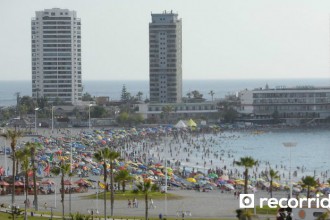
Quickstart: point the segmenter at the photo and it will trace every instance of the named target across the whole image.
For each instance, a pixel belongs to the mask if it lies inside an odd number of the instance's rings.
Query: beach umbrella
[[[214,173],[210,173],[208,176],[211,178],[218,178],[218,175]]]
[[[10,184],[3,180],[0,181],[0,186],[9,186]]]
[[[229,184],[228,184],[223,185],[228,189],[230,190],[234,190],[235,189],[233,185]]]
[[[34,186],[34,182],[33,181],[29,181],[28,184],[30,186]],[[36,186],[39,186],[40,185],[39,182],[36,182]]]
[[[229,180],[229,176],[227,175],[223,175],[218,178],[221,178],[223,180]]]
[[[225,184],[228,183],[224,180],[218,180],[218,183],[221,184]]]
[[[64,183],[64,185],[73,185],[71,181],[69,180],[65,180]]]
[[[41,183],[45,185],[51,185],[56,184],[54,182],[48,179],[41,182]]]
[[[77,184],[87,184],[89,183],[85,180],[81,178],[81,179],[78,180],[73,183]]]
[[[196,179],[194,178],[187,178],[186,180],[191,183],[196,183]]]
[[[230,179],[226,181],[228,182],[226,183],[233,184],[236,182],[234,180]]]
[[[24,186],[23,182],[19,181],[15,181],[14,185],[17,186]]]

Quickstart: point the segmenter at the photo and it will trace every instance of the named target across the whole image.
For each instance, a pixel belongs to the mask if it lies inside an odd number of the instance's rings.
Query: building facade
[[[76,12],[65,9],[54,8],[52,9],[46,9],[42,11],[37,11],[31,22],[32,46],[32,98],[37,99],[44,96],[51,102],[59,100],[69,103],[76,104],[80,102],[82,97],[82,84],[81,61],[81,23],[80,18],[77,18]]]
[[[219,113],[216,101],[206,101],[208,102],[196,103],[176,103],[170,104],[162,103],[158,103],[138,104],[138,111],[136,112],[142,115],[144,119],[155,119],[156,121],[161,120],[166,120],[173,123],[181,119],[187,119],[191,118],[196,119],[210,119],[215,120],[219,118]],[[170,107],[171,111],[169,111],[166,116],[164,108]]]
[[[240,113],[252,114],[254,119],[266,120],[276,117],[286,122],[295,120],[298,122],[311,122],[317,120],[322,120],[330,117],[330,87],[321,87],[304,86],[300,87],[288,88],[282,87],[271,89],[256,89],[251,91],[247,90],[241,91],[239,95],[241,102],[241,106]]]
[[[152,18],[152,21],[149,25],[149,65],[150,70],[149,74],[150,92],[150,103],[177,103],[181,102],[182,96],[182,21],[178,18],[178,14],[164,11],[162,14],[151,14]]]

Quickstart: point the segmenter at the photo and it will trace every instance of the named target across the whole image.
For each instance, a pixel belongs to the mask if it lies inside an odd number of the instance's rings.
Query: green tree
[[[126,112],[121,112],[118,117],[117,119],[118,123],[125,124],[128,122],[129,118],[129,114]]]
[[[25,145],[29,153],[27,154],[30,156],[32,169],[33,177],[33,184],[34,200],[35,202],[34,207],[37,212],[38,210],[38,198],[37,194],[36,179],[36,172],[37,168],[35,162],[35,156],[37,151],[43,147],[40,143],[34,142],[27,142]]]
[[[104,117],[107,113],[106,109],[102,106],[94,106],[91,110],[91,117],[96,118],[100,118]]]
[[[20,155],[21,155],[20,159],[21,163],[21,169],[24,173],[25,181],[25,201],[27,201],[28,197],[28,193],[29,183],[28,174],[31,170],[31,167],[29,161],[29,156],[28,158],[29,153],[28,149],[24,148],[17,151],[15,152]],[[25,208],[24,215],[24,219],[27,220],[27,202],[25,202],[24,210]]]
[[[94,153],[94,158],[95,158],[97,162],[102,163],[104,175],[103,173],[103,179],[105,190],[104,188],[104,193],[103,197],[104,201],[104,217],[106,220],[106,191],[108,190],[107,183],[107,166],[110,155],[110,150],[107,146],[106,148],[98,150],[98,151]]]
[[[143,94],[140,90],[136,95],[138,101],[141,101],[142,99]]]
[[[158,186],[156,184],[152,184],[152,183],[150,179],[144,179],[144,181],[136,184],[137,190],[133,191],[135,193],[142,193],[144,195],[145,205],[145,220],[148,220],[148,207],[149,209],[148,202],[150,192],[155,192],[159,190]]]
[[[317,186],[317,182],[314,177],[310,176],[305,176],[307,177],[304,177],[301,179],[303,184],[303,187],[307,187],[307,198],[310,198],[310,187],[314,187]]]
[[[87,92],[83,94],[82,97],[82,101],[94,101],[94,100],[90,93]]]
[[[273,198],[272,194],[273,188],[273,180],[281,178],[280,177],[278,173],[278,171],[276,171],[271,168],[270,167],[269,175],[266,175],[267,180],[270,182],[270,198]]]
[[[18,130],[12,130],[8,129],[5,133],[1,134],[1,136],[11,141],[10,146],[11,146],[12,160],[12,169],[13,181],[15,181],[16,175],[16,147],[18,139],[22,137],[23,136],[23,132]],[[14,204],[15,202],[15,184],[12,184],[12,198],[11,204]],[[15,217],[13,214],[13,219],[15,219]]]
[[[121,101],[124,102],[128,102],[130,97],[130,94],[128,93],[125,85],[123,85],[121,95]]]
[[[65,196],[64,180],[65,176],[72,176],[71,171],[71,164],[69,163],[65,163],[64,159],[60,164],[59,166],[55,166],[49,171],[56,176],[61,175],[61,194],[62,212],[62,216],[63,220],[65,218],[64,213],[64,194]]]
[[[109,159],[110,167],[110,189],[111,193],[110,198],[110,203],[111,213],[110,211],[111,216],[113,216],[114,202],[114,177],[113,172],[115,159],[116,160],[120,158],[120,153],[115,151],[111,151],[110,149]]]
[[[122,186],[122,190],[125,194],[126,182],[127,182],[132,180],[133,178],[130,174],[128,170],[120,170],[115,176],[115,181],[120,183]]]
[[[241,156],[240,161],[235,161],[235,163],[236,165],[245,167],[244,176],[244,193],[247,194],[248,192],[248,187],[247,189],[248,183],[248,169],[253,167],[257,164],[257,160],[256,162],[252,157],[242,157]]]
[[[213,97],[215,94],[213,90],[209,90],[211,91],[207,94],[210,94],[212,99],[213,102]]]
[[[171,105],[167,105],[163,107],[162,108],[162,113],[160,114],[163,114],[164,118],[167,119],[168,124],[170,120],[170,112],[171,114],[174,110],[173,106]]]

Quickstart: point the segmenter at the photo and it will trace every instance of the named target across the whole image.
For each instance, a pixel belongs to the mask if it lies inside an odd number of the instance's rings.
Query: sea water
[[[223,98],[227,95],[237,94],[236,92],[246,89],[264,88],[267,84],[270,88],[274,88],[277,86],[284,86],[288,87],[299,86],[304,86],[308,85],[313,86],[330,86],[330,78],[326,78],[322,79],[248,79],[226,80],[183,80],[183,92],[182,96],[186,96],[189,91],[198,90],[206,100],[211,100],[210,91],[213,90],[215,94],[213,98],[216,99]],[[124,84],[128,92],[134,97],[139,91],[143,93],[142,99],[149,98],[149,80],[120,80],[116,81],[106,80],[83,80],[83,93],[87,92],[94,96],[108,96],[112,100],[116,100],[120,99],[122,88]],[[21,96],[27,95],[32,96],[32,85],[31,81],[17,80],[19,81],[0,81],[0,106],[8,106],[16,104],[16,96],[15,94],[19,92]]]
[[[311,128],[307,129],[289,128],[291,129],[274,129],[259,131],[255,130],[235,131],[224,131],[217,135],[209,134],[193,138],[194,144],[181,143],[171,144],[172,152],[171,156],[168,146],[161,157],[174,162],[177,160],[181,161],[181,166],[185,166],[191,170],[192,168],[204,172],[208,169],[223,168],[226,166],[228,170],[239,169],[242,174],[243,169],[236,166],[233,169],[233,160],[237,161],[242,157],[250,156],[259,162],[259,169],[254,168],[253,170],[260,174],[261,171],[269,170],[271,168],[278,171],[283,180],[288,178],[291,164],[291,174],[297,171],[297,176],[292,175],[292,179],[296,181],[307,175],[314,176],[323,182],[330,178],[330,128],[324,129]],[[198,150],[194,149],[194,145],[204,147],[210,150],[209,158],[204,156],[202,150]],[[284,143],[291,143],[293,147],[285,147]],[[177,152],[172,150],[176,147],[179,148],[181,145],[181,149]],[[186,147],[190,150],[189,154],[182,149]],[[213,157],[214,153],[219,154],[219,158]],[[189,162],[185,161],[189,158]],[[204,168],[204,162],[206,163]]]

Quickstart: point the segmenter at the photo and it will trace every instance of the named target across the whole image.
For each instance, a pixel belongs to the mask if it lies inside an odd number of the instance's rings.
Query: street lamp
[[[54,107],[56,106],[52,106],[51,108],[52,120],[52,127],[51,128],[53,134],[54,122]]]
[[[37,111],[40,109],[38,107],[34,109],[35,111],[35,133],[37,133]]]
[[[284,142],[283,145],[284,147],[288,147],[290,150],[290,160],[289,175],[289,180],[290,194],[290,198],[292,198],[292,188],[291,173],[291,148],[296,146],[298,144],[295,142]]]
[[[95,106],[92,104],[87,105],[89,106],[89,129],[91,129],[91,123],[90,110],[92,106]]]

